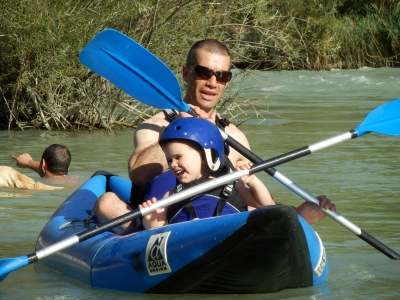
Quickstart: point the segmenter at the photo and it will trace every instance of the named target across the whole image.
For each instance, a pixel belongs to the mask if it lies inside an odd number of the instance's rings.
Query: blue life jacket
[[[168,207],[167,217],[168,223],[177,223],[192,220],[196,218],[205,218],[236,213],[247,210],[247,206],[243,201],[241,197],[232,184],[232,188],[229,193],[227,193],[226,186],[218,187],[211,190],[206,193],[182,200]],[[199,184],[212,180],[214,178],[204,178],[185,184],[179,183],[176,188],[176,193]]]
[[[151,199],[154,197],[159,200],[164,196],[166,192],[170,191],[172,189],[176,186],[176,179],[174,175],[169,171],[171,170],[167,170],[156,177],[149,182],[145,186],[140,187],[132,183],[131,193],[130,198],[130,202],[134,208],[137,208],[140,203],[141,205],[144,200]]]

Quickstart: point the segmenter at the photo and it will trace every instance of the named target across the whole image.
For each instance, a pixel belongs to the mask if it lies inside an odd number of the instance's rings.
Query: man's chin
[[[217,104],[219,102],[215,102],[214,100],[201,99],[203,100],[199,103],[199,107],[206,112],[209,112],[213,110]]]

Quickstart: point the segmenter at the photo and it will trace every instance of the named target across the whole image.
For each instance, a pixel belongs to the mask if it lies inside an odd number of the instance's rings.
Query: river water
[[[253,87],[243,96],[254,99],[255,103],[268,94],[269,112],[247,122],[240,127],[248,137],[253,151],[265,159],[344,133],[360,124],[375,107],[400,97],[400,69],[383,68],[379,69],[362,68],[358,70],[255,72],[255,78],[269,80],[268,87]],[[330,265],[329,282],[320,286],[261,295],[165,295],[135,295],[119,292],[94,289],[51,270],[39,262],[11,273],[0,285],[0,299],[131,299],[255,299],[398,299],[400,295],[400,262],[390,259],[329,218],[325,219],[313,226],[324,242]],[[314,195],[325,194],[336,204],[339,213],[395,251],[400,253],[400,165],[399,154],[400,138],[372,133],[340,144],[278,167],[280,172]],[[66,144],[72,153],[72,162],[70,173],[81,184],[97,170],[106,170],[126,177],[127,160],[132,151],[132,130],[124,130],[111,137],[103,132],[80,133],[35,131],[14,132],[0,131],[1,152],[0,165],[15,166],[9,155],[28,152],[38,161],[45,146],[54,143]],[[61,203],[73,192],[74,188],[70,187],[60,191],[31,191],[0,188],[0,258],[23,256],[34,252],[36,239],[44,225]],[[298,206],[303,200],[264,173],[259,173],[260,178],[265,182],[276,199],[288,205]],[[23,174],[39,179],[33,172],[23,169]],[[256,86],[251,80],[241,84],[247,86]]]

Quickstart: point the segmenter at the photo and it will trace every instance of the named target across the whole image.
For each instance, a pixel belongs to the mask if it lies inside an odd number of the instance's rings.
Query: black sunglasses
[[[215,72],[211,69],[200,65],[186,65],[190,68],[194,70],[196,76],[197,76],[203,79],[210,79],[214,74],[215,76],[217,81],[218,81],[222,83],[226,83],[230,81],[232,77],[232,73],[229,71],[219,71]]]

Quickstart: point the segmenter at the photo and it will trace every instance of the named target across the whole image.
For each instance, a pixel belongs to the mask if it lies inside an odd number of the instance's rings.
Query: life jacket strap
[[[178,114],[175,110],[171,109],[167,109],[169,108],[165,109],[164,108],[163,112],[168,122],[170,122],[170,123],[177,118]]]
[[[193,219],[194,219],[198,217],[196,211],[192,202],[190,202],[184,206],[188,211],[190,214],[192,218]]]

